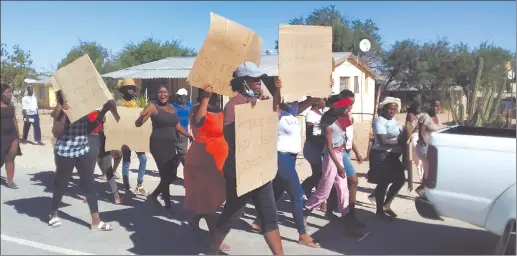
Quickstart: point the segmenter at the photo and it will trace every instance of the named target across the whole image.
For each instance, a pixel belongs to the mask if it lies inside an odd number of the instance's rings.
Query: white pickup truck
[[[424,218],[442,220],[442,216],[463,221],[485,229],[499,236],[499,241],[495,249],[495,254],[508,254],[515,255],[516,207],[516,130],[506,129],[481,128],[461,126],[454,126],[436,132],[431,135],[427,158],[429,162],[429,174],[425,186],[425,196],[416,198],[415,205],[418,212]]]

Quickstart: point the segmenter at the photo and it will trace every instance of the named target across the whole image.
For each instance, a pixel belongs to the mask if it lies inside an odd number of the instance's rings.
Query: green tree
[[[100,74],[104,74],[119,69],[115,63],[113,57],[110,53],[109,50],[98,43],[94,41],[80,41],[79,45],[75,46],[69,51],[64,59],[62,59],[58,65],[58,68],[65,66],[74,61],[85,54],[88,54],[95,66],[97,70]],[[108,78],[104,78],[104,80],[109,89],[112,90],[116,87],[116,80]]]
[[[13,93],[16,99],[19,100],[23,97],[26,86],[23,79],[30,78],[35,78],[36,74],[35,70],[31,67],[33,62],[30,55],[30,51],[26,51],[22,49],[19,45],[14,45],[11,52],[8,50],[6,45],[2,43],[0,49],[1,47],[1,67],[0,69],[1,73],[0,77],[1,83],[11,85],[13,89]]]
[[[382,59],[381,75],[378,80],[381,90],[387,89],[389,85],[396,81],[400,87],[412,86],[416,83],[415,78],[418,77],[418,72],[420,53],[420,45],[413,40],[408,39],[403,41],[398,41],[388,50],[383,52]]]
[[[177,40],[167,41],[163,42],[152,38],[145,39],[137,44],[131,43],[126,45],[122,51],[118,54],[117,61],[118,67],[125,68],[150,62],[174,56],[195,56],[196,54],[195,50],[181,45],[181,42]]]

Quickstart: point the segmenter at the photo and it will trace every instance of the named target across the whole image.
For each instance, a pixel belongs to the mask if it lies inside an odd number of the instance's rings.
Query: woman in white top
[[[292,212],[299,235],[298,243],[313,248],[320,247],[319,243],[311,238],[307,233],[303,217],[303,190],[296,169],[296,161],[297,155],[301,150],[301,133],[302,127],[297,116],[313,104],[319,102],[319,98],[308,98],[302,102],[284,103],[280,105],[278,131],[277,151],[278,157],[278,171],[273,183],[275,198],[277,202],[281,199],[285,191],[287,192],[290,197],[292,204]],[[252,225],[252,228],[255,232],[260,230],[257,218]]]
[[[383,109],[382,113],[378,118],[374,120],[372,125],[375,136],[375,140],[370,153],[370,169],[368,172],[368,183],[377,184],[374,193],[376,204],[376,216],[382,220],[389,221],[398,216],[391,208],[392,201],[404,184],[405,180],[404,167],[399,159],[403,151],[403,146],[406,142],[401,126],[397,122],[395,118],[399,108],[399,103],[395,98],[387,97],[379,104]]]

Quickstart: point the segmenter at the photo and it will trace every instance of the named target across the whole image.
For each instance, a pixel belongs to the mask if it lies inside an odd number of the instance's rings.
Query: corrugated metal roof
[[[111,72],[101,76],[118,79],[123,78],[144,79],[167,78],[187,78],[194,63],[196,57],[169,57],[164,59],[148,63],[135,66],[117,71]],[[259,68],[265,73],[271,76],[275,76],[278,75],[278,55],[266,55],[262,57],[261,63]],[[353,54],[349,52],[334,52],[333,56],[336,63],[342,63]]]
[[[41,84],[45,85],[50,84],[50,77],[48,76],[42,75],[40,75],[35,78],[37,79],[31,79],[34,81],[29,83],[27,84]]]

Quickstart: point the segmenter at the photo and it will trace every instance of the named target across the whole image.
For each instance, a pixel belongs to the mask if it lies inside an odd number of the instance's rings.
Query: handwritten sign
[[[89,56],[86,54],[71,63],[61,68],[51,76],[50,81],[56,91],[61,90],[64,99],[70,107],[65,112],[72,123],[85,116],[93,110],[103,106],[107,101],[113,99],[113,97],[91,60]]]
[[[118,113],[121,119],[117,122],[110,111],[106,115],[106,120],[104,124],[104,132],[106,139],[105,147],[106,151],[115,150],[120,150],[123,145],[127,145],[132,150],[138,152],[150,152],[149,143],[150,145],[150,138],[152,131],[152,125],[150,119],[140,127],[135,127],[135,122],[142,110],[141,108],[137,108],[117,107]]]
[[[254,107],[250,104],[235,105],[236,167],[237,189],[237,195],[240,196],[262,186],[275,178],[277,171],[277,160],[278,116],[273,110],[273,100],[258,101]]]
[[[239,24],[210,12],[211,21],[209,31],[190,72],[187,81],[193,87],[203,88],[210,82],[212,82],[214,92],[222,95],[231,96],[233,95],[230,85],[233,73],[240,64],[246,61],[250,61],[259,66],[261,59],[263,46],[263,42],[259,35],[253,31]]]
[[[331,94],[331,88],[329,85],[329,76],[332,72],[332,66],[327,64],[332,62],[332,27],[298,25],[279,25],[279,41],[278,45],[279,55],[279,75],[282,80],[283,85],[282,90],[282,97],[287,102],[300,100],[303,96],[326,97]]]

